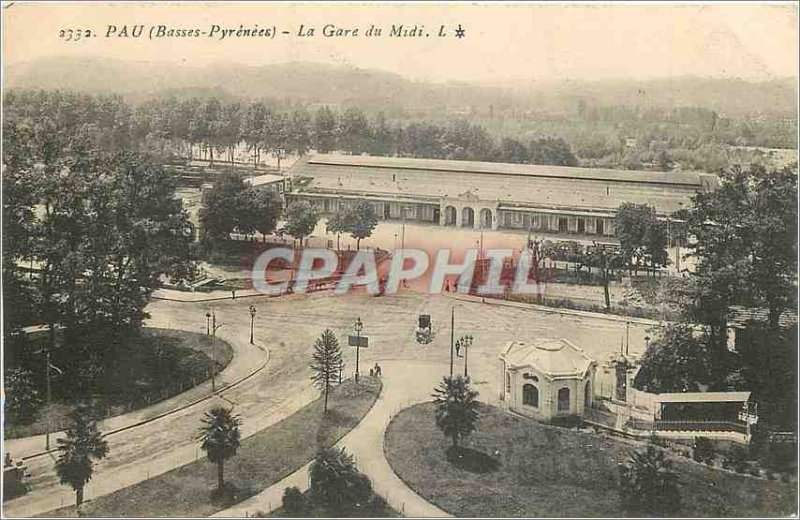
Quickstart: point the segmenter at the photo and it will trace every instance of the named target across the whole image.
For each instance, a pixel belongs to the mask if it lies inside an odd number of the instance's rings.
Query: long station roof
[[[614,210],[623,202],[646,203],[654,205],[659,213],[670,213],[690,206],[690,197],[696,192],[713,188],[718,182],[716,176],[692,172],[654,172],[445,160],[317,154],[300,159],[288,172],[288,176],[313,178],[301,191],[404,198],[415,197],[430,199],[444,197],[455,198],[466,192],[483,200],[499,201],[505,206],[532,206],[544,208],[569,208],[577,210],[605,211]]]

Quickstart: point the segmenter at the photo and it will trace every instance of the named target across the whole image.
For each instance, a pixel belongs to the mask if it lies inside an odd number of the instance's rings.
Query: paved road
[[[326,292],[269,299],[229,300],[215,304],[218,322],[225,324],[218,333],[239,352],[261,352],[249,347],[249,304],[257,305],[256,338],[270,350],[270,361],[266,369],[225,394],[183,411],[110,437],[110,455],[98,464],[96,473],[86,490],[87,499],[114,491],[192,461],[200,455],[195,438],[200,416],[213,405],[234,403],[244,422],[243,434],[247,436],[281,419],[311,401],[316,396],[310,385],[307,365],[314,341],[325,327],[333,330],[344,346],[356,315],[364,321],[364,334],[370,336],[370,347],[362,352],[361,370],[365,372],[377,360],[383,363],[413,361],[444,366],[449,365],[450,309],[455,305],[456,335],[471,333],[476,340],[469,356],[470,368],[486,382],[482,396],[499,395],[500,365],[496,357],[507,340],[541,336],[564,337],[583,347],[588,354],[600,360],[617,351],[625,332],[625,324],[620,322],[466,301],[455,301],[443,296],[406,293],[375,298],[358,292],[338,297]],[[75,498],[69,488],[59,485],[52,469],[52,461],[46,455],[29,464],[33,488],[31,493],[4,504],[4,515],[19,517],[42,513],[72,502]],[[199,332],[205,330],[205,314],[210,307],[208,302],[186,303],[155,300],[147,307],[152,316],[151,325]],[[431,314],[437,336],[431,344],[420,347],[413,339],[418,314]],[[647,325],[630,324],[631,352],[643,351]],[[344,347],[348,373],[354,370],[354,349]],[[463,360],[458,359],[456,371],[463,371]]]

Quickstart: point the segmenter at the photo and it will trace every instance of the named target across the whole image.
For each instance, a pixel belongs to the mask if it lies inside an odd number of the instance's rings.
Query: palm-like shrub
[[[358,470],[351,455],[343,449],[330,448],[319,451],[310,469],[310,487],[311,497],[316,505],[324,507],[327,513],[332,516],[350,516],[369,503],[373,496],[372,486],[370,480]]]
[[[445,377],[435,390],[433,395],[436,406],[435,416],[436,424],[445,436],[452,439],[453,448],[457,448],[459,440],[467,436],[476,429],[478,420],[477,401],[478,392],[469,386],[469,379],[461,376]]]
[[[55,469],[61,483],[70,485],[76,491],[76,506],[80,506],[83,502],[84,488],[91,478],[93,473],[93,459],[102,459],[108,454],[108,446],[98,429],[89,409],[84,406],[78,406],[68,415],[72,423],[65,433],[65,437],[57,440],[59,456],[55,464]]]
[[[199,438],[202,442],[201,447],[206,453],[209,460],[217,465],[218,490],[221,494],[224,489],[224,462],[235,455],[240,445],[241,435],[239,429],[241,422],[239,417],[233,415],[231,410],[221,407],[215,407],[206,413],[202,421]]]

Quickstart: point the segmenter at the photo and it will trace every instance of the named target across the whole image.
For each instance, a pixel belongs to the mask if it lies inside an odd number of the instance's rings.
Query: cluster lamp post
[[[468,379],[468,353],[469,349],[472,345],[473,339],[472,335],[468,334],[463,336],[456,341],[456,346],[459,351],[463,348],[465,361],[464,364],[464,377]]]

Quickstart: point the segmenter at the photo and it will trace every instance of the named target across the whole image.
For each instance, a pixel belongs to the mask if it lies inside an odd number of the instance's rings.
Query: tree
[[[685,311],[687,319],[706,325],[714,358],[723,361],[730,358],[727,349],[727,330],[731,306],[766,307],[769,317],[767,335],[777,338],[780,334],[780,317],[784,310],[795,306],[797,242],[797,183],[795,170],[789,168],[770,172],[759,166],[747,168],[736,167],[723,172],[719,189],[700,193],[693,198],[694,207],[684,213],[688,234],[697,238],[689,245],[697,261],[691,297]],[[714,361],[716,365],[732,368],[733,364]]]
[[[530,157],[529,151],[522,142],[512,138],[505,137],[501,139],[499,147],[496,151],[496,159],[500,162],[516,163],[520,164],[528,162]]]
[[[301,200],[290,203],[285,212],[286,223],[284,227],[285,232],[299,240],[301,247],[303,246],[303,239],[313,232],[319,219],[319,215],[317,211],[308,201]]]
[[[360,155],[369,149],[372,138],[368,120],[361,110],[355,107],[348,107],[341,116],[339,122],[339,133],[338,140],[340,149],[354,155]]]
[[[305,501],[302,492],[295,486],[284,488],[282,500],[282,504],[285,511],[288,516],[297,518],[299,517],[303,517],[306,509]]]
[[[625,265],[624,259],[619,249],[615,247],[614,248],[601,244],[594,244],[586,247],[585,258],[585,264],[591,268],[599,268],[603,282],[605,306],[607,312],[611,310],[610,289],[611,274]]]
[[[27,424],[33,421],[43,401],[34,383],[32,375],[30,371],[20,367],[8,369],[5,375],[5,412],[9,421],[13,424]]]
[[[633,452],[621,469],[620,497],[623,507],[629,515],[636,516],[644,515],[665,517],[674,516],[680,509],[680,493],[677,474],[673,471],[671,461],[667,459],[664,451],[652,445],[648,445],[645,449]]]
[[[335,115],[328,107],[324,106],[316,112],[314,123],[314,146],[317,152],[326,153],[336,149],[336,136],[337,124]]]
[[[360,249],[360,241],[365,238],[369,237],[379,221],[373,205],[363,200],[354,207],[348,220],[348,226],[347,230],[350,231],[352,237],[356,239],[357,243],[357,249]]]
[[[102,459],[108,454],[108,445],[97,428],[96,423],[91,417],[89,409],[84,406],[78,406],[68,415],[72,423],[65,432],[64,438],[57,439],[59,456],[55,464],[55,469],[61,484],[69,484],[76,491],[76,507],[80,506],[83,501],[84,488],[91,478],[93,473],[93,459]]]
[[[338,340],[330,329],[326,329],[316,341],[314,347],[314,351],[310,367],[313,372],[312,379],[315,385],[324,394],[324,412],[327,412],[329,390],[332,383],[338,380],[338,373],[342,360],[342,355]]]
[[[458,442],[476,429],[479,416],[477,411],[478,405],[477,399],[478,393],[469,386],[469,379],[461,376],[447,376],[443,380],[435,390],[433,395],[436,406],[435,419],[437,425],[444,435],[451,438],[454,450],[458,448]]]
[[[359,508],[367,504],[373,496],[372,486],[370,480],[358,470],[351,455],[346,453],[345,449],[328,448],[318,452],[310,468],[310,494],[315,503],[324,507],[332,517],[348,516],[358,511]]]
[[[218,490],[220,494],[224,492],[224,462],[235,455],[240,445],[241,434],[239,428],[241,424],[241,418],[233,415],[230,410],[217,405],[203,416],[199,437],[202,442],[201,447],[206,453],[210,462],[217,464]]]
[[[640,374],[637,378],[642,389],[652,393],[687,392],[699,392],[701,387],[714,383],[713,369],[707,339],[703,333],[696,338],[694,326],[685,324],[669,324],[663,330],[660,336],[650,342],[642,358]]]
[[[292,117],[289,126],[289,131],[287,143],[287,148],[299,155],[303,155],[310,149],[312,144],[311,133],[311,118],[307,110],[303,107],[295,109],[292,113]]]
[[[615,236],[619,239],[621,250],[629,266],[629,270],[633,270],[633,259],[637,270],[647,260],[652,266],[657,262],[662,264],[666,263],[666,235],[664,227],[657,219],[655,207],[645,204],[623,203],[617,209],[614,221]]]
[[[240,232],[249,235],[259,231],[264,237],[275,230],[277,222],[282,210],[282,203],[280,197],[272,191],[257,189],[247,185],[242,193],[237,213],[237,222],[236,226]]]
[[[561,138],[546,137],[530,141],[528,148],[529,152],[529,162],[533,164],[569,166],[577,166],[578,162],[569,145]]]
[[[326,232],[331,233],[335,233],[337,237],[337,250],[340,250],[340,241],[339,241],[341,233],[347,232],[351,228],[350,220],[352,213],[344,208],[338,208],[327,221],[326,226]]]

